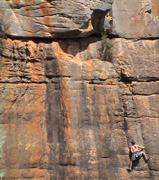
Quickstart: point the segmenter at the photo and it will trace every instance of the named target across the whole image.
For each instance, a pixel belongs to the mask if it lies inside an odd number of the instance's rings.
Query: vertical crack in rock
[[[119,73],[121,78],[121,83],[120,87],[122,94],[123,109],[125,121],[125,125],[126,135],[128,138],[128,144],[133,139],[139,144],[145,146],[145,150],[150,158],[150,160],[146,165],[142,158],[139,164],[134,167],[134,178],[143,177],[146,179],[151,179],[157,177],[152,168],[157,166],[153,164],[155,162],[154,157],[158,158],[155,153],[154,147],[157,142],[156,137],[157,136],[154,126],[158,126],[156,123],[155,119],[158,119],[158,109],[155,108],[158,103],[158,79],[157,81],[158,76],[157,71],[158,73],[158,53],[156,53],[158,50],[158,39],[154,39],[140,40],[137,41],[133,40],[125,40],[121,38],[116,38],[112,41],[114,42],[113,51],[112,62],[115,66]],[[143,171],[143,176],[139,173]],[[150,58],[152,63],[150,65]]]
[[[44,61],[48,61],[50,62],[50,66],[46,66],[45,73],[51,76],[52,76],[52,81],[57,81],[54,83],[51,82],[47,84],[47,123],[48,141],[50,145],[49,166],[48,168],[50,172],[50,178],[52,179],[57,178],[64,179],[67,177],[72,179],[71,174],[74,176],[77,173],[73,173],[76,168],[75,169],[76,163],[74,158],[73,139],[73,134],[71,114],[70,100],[69,89],[67,79],[62,76],[62,73],[64,73],[64,70],[59,61],[60,61],[54,54],[54,50],[53,45],[49,52],[46,51],[47,59]],[[53,52],[53,56],[51,60],[51,54],[49,55],[50,52]],[[68,171],[72,171],[69,176]],[[56,73],[54,74],[50,75],[52,74],[50,73]]]

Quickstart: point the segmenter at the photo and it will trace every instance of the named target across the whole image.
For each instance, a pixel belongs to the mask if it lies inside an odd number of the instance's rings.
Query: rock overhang
[[[94,33],[100,34],[103,29],[104,20],[105,16],[112,6],[113,0],[102,0],[104,1],[97,0],[93,1],[89,0],[59,1],[36,0],[28,1],[23,1],[25,0],[19,1],[11,0],[7,1],[3,0],[1,2],[0,8],[2,16],[1,21],[3,24],[3,30],[7,34],[11,36],[18,37],[29,37],[34,38],[34,37],[57,38],[71,38],[84,37],[90,35]]]

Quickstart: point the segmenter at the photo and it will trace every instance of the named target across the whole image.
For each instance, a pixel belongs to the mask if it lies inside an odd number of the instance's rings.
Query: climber
[[[132,141],[131,144],[132,144],[130,148],[130,151],[131,155],[129,168],[126,170],[131,171],[133,167],[133,161],[134,161],[143,156],[144,159],[146,163],[149,159],[146,155],[144,151],[143,152],[144,147],[142,147],[136,144],[135,141]]]

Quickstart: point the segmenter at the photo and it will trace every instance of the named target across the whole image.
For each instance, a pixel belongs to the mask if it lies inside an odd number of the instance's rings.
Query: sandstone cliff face
[[[159,180],[159,166],[158,133],[159,119],[159,53],[157,1],[136,1],[118,0],[113,2],[109,0],[105,1],[18,1],[12,0],[8,1],[1,0],[1,12],[5,15],[1,19],[0,62],[0,160],[0,176],[7,180],[17,179],[58,180],[126,180],[130,179]],[[126,172],[129,164],[129,144],[132,139],[145,146],[145,150],[150,159],[146,165],[142,158],[139,163],[131,173]],[[111,48],[109,39],[101,40],[102,38],[98,36],[101,32],[103,27],[108,28],[110,24]],[[113,5],[110,13],[111,17],[107,13]]]
[[[120,37],[127,38],[147,38],[156,37],[156,39],[159,35],[159,30],[158,32],[159,25],[159,21],[158,14],[159,16],[158,7],[158,1],[156,0],[133,0],[135,1],[119,0],[120,1],[115,0],[113,5],[112,12],[113,20],[112,33]]]
[[[83,0],[73,0],[75,1],[67,0],[60,1],[42,0],[23,0],[19,1],[15,0],[8,0],[10,1],[1,0],[1,6],[4,16],[4,25],[10,28],[6,30],[11,36],[32,37],[50,37],[57,38],[67,37],[65,38],[72,37],[78,37],[87,36],[92,33],[97,33],[102,30],[102,26],[103,22],[102,22],[107,12],[111,9],[111,5],[114,0],[106,0],[102,1],[98,0],[93,1]],[[9,19],[6,22],[5,19]]]

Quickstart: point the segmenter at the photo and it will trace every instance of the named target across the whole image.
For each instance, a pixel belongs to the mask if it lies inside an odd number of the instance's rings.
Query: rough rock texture
[[[51,37],[55,38],[60,37],[81,37],[86,36],[93,33],[101,33],[104,21],[104,18],[107,12],[111,9],[111,5],[114,0],[102,0],[104,1],[96,0],[64,0],[60,1],[40,0],[8,0],[10,1],[1,0],[1,10],[4,17],[3,19],[5,27],[7,27],[5,30],[7,34],[14,36],[27,37]]]
[[[67,7],[65,1],[24,1],[1,1],[1,6],[7,3],[7,10],[17,16],[19,21],[14,21],[8,29],[6,37],[4,29],[4,15],[1,21],[1,30],[0,49],[0,177],[6,180],[16,179],[21,180],[27,179],[42,180],[126,180],[130,179],[139,180],[159,180],[159,152],[158,147],[159,107],[159,41],[156,35],[158,24],[155,25],[156,31],[151,31],[152,36],[143,33],[142,28],[138,29],[140,22],[143,26],[147,21],[142,14],[143,19],[136,22],[134,29],[129,29],[130,19],[121,14],[122,5],[128,3],[124,12],[132,13],[134,18],[138,12],[131,9],[145,6],[148,1],[133,1],[135,5],[127,6],[131,2],[118,0],[114,2],[112,12],[112,28],[109,32],[117,36],[111,39],[92,36],[80,38],[69,38],[74,37],[87,36],[90,32],[83,35],[80,25],[85,22],[79,15],[91,17],[91,23],[97,18],[97,22],[101,21],[100,11],[104,12],[101,17],[104,25],[104,14],[110,7],[111,1],[92,1],[70,2],[83,7],[79,10],[76,18],[70,17],[71,21],[64,31],[57,25],[61,23],[56,16],[62,7],[69,14],[77,14],[72,12],[76,7],[72,9],[67,1]],[[136,140],[138,144],[144,145],[150,159],[147,165],[142,158],[131,174],[126,171],[129,164],[129,144],[132,139]],[[49,18],[56,18],[51,25],[56,24],[50,31],[41,31],[41,27],[48,27],[43,20]],[[40,26],[30,26],[31,19],[36,20],[35,15],[38,17],[42,10],[46,13],[42,15]],[[22,34],[19,27],[16,23],[21,21],[21,17],[25,18],[24,9],[28,12],[28,21],[23,21],[23,29]],[[59,11],[55,16],[48,14],[48,10],[52,13],[54,2]],[[78,32],[75,36],[73,23],[78,19],[81,24],[76,28]],[[148,14],[155,19],[158,11],[155,5],[152,9],[152,15]],[[119,28],[120,23],[128,24],[126,34],[123,26]],[[98,13],[94,16],[90,14],[97,10],[92,8],[98,8]],[[12,19],[12,15],[5,23],[7,24]],[[126,19],[119,19],[121,15]],[[83,13],[84,7],[88,9]],[[153,0],[152,4],[158,2]],[[53,37],[48,40],[49,35]],[[18,28],[14,32],[14,27]],[[28,32],[27,27],[31,27]],[[47,11],[44,10],[47,5]],[[26,38],[18,38],[22,36]]]
[[[159,13],[158,11],[159,1],[157,0],[128,0],[116,0],[113,5],[112,12],[113,21],[112,22],[112,34],[125,38],[157,38],[159,35],[159,16],[158,18]]]

